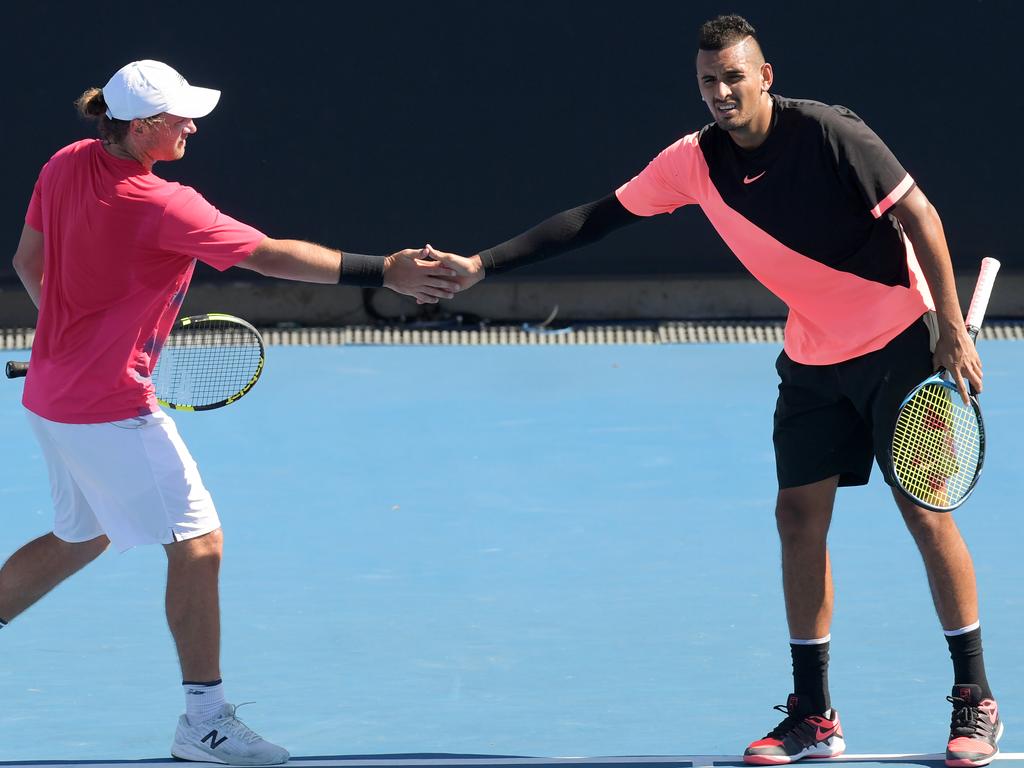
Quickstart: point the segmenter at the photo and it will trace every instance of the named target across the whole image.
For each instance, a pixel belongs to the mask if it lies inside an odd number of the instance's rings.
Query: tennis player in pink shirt
[[[18,615],[113,544],[119,551],[143,544],[163,544],[168,557],[167,616],[181,663],[186,710],[179,720],[170,753],[176,758],[240,765],[266,765],[287,762],[288,751],[265,740],[235,717],[235,708],[225,701],[220,669],[218,575],[223,539],[216,508],[173,422],[156,403],[151,377],[159,352],[179,312],[197,259],[221,271],[236,266],[268,276],[305,282],[384,286],[427,303],[453,296],[452,270],[407,249],[383,258],[339,251],[297,240],[277,240],[220,212],[195,190],[153,174],[155,162],[180,160],[197,128],[195,121],[215,109],[220,91],[192,86],[169,65],[144,59],[120,69],[102,89],[87,89],[76,103],[82,115],[96,120],[102,138],[75,142],[58,151],[43,167],[33,192],[14,261],[15,269],[40,312],[23,402],[47,463],[55,511],[53,531],[23,546],[0,568],[0,627]]]

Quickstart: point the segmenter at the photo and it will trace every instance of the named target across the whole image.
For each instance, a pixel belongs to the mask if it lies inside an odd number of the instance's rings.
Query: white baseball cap
[[[140,60],[126,65],[116,72],[102,90],[103,98],[107,105],[107,116],[112,119],[125,120],[151,117],[165,112],[184,118],[199,118],[211,113],[220,98],[220,90],[192,86],[176,71],[166,64],[152,60]]]

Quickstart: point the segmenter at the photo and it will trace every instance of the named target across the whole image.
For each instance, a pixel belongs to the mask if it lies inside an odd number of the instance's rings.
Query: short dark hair
[[[744,17],[734,14],[719,16],[703,23],[699,30],[698,43],[699,49],[704,50],[715,51],[730,47],[749,37],[753,38],[760,48],[755,29]]]

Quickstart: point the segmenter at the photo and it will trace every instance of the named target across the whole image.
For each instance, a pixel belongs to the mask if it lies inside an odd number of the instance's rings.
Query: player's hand
[[[962,322],[955,326],[942,328],[933,357],[935,368],[942,367],[947,370],[958,389],[965,406],[969,404],[967,383],[969,382],[972,391],[979,394],[982,390],[982,365],[975,346],[967,332]]]
[[[424,249],[429,258],[435,259],[444,265],[451,268],[455,274],[455,280],[458,284],[460,291],[467,290],[485,278],[486,271],[478,254],[468,257],[464,257],[457,254],[437,250],[428,244]]]
[[[451,299],[460,289],[456,270],[438,260],[427,258],[427,249],[405,249],[385,257],[384,274],[384,286],[398,293],[414,297],[418,303],[436,303],[441,299]]]

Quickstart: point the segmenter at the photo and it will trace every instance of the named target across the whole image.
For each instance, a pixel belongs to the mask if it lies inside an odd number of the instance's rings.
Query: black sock
[[[981,699],[994,698],[986,676],[984,661],[980,626],[975,629],[965,633],[946,637],[954,667],[954,684],[971,684],[978,685],[981,689]]]
[[[793,663],[794,692],[798,698],[800,711],[806,714],[822,714],[831,708],[828,681],[828,669],[830,642],[812,644],[803,644],[791,643],[791,652]]]

